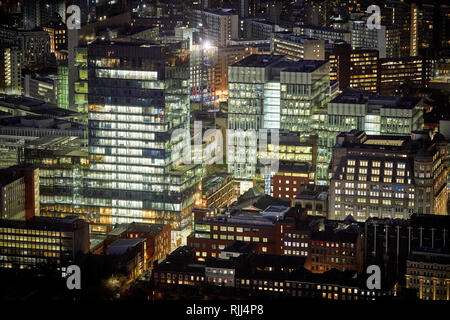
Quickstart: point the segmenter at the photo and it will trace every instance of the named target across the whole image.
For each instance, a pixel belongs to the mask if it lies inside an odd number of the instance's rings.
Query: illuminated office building
[[[90,221],[94,218],[91,214],[86,202],[84,194],[85,186],[85,181],[89,167],[87,140],[73,137],[58,137],[46,136],[26,143],[23,147],[21,154],[21,161],[27,164],[31,164],[39,168],[40,210],[40,215],[60,218],[66,216],[75,214],[85,220]]]
[[[425,131],[415,131],[409,136],[377,135],[369,135],[362,131],[352,130],[338,135],[333,151],[333,156],[331,164],[331,173],[329,207],[329,219],[344,220],[348,215],[352,215],[357,221],[363,222],[370,217],[400,219],[408,219],[412,213],[438,214],[447,215],[447,143],[441,134],[436,134],[432,139]]]
[[[200,29],[203,40],[208,41],[213,45],[220,46],[226,46],[229,40],[238,39],[239,23],[238,14],[230,9],[222,9],[220,10],[208,9],[202,10],[193,10],[192,22],[192,26]]]
[[[285,55],[287,59],[293,60],[295,61],[300,59],[313,60],[325,60],[325,40],[313,39],[303,36],[296,35],[290,32],[284,33],[279,33],[273,33],[271,39],[271,52],[278,55]]]
[[[88,81],[87,58],[87,47],[77,47],[75,50],[75,74],[76,80],[73,84],[73,88],[68,88],[73,90],[74,100],[74,104],[76,107],[78,112],[84,113],[88,113]]]
[[[285,60],[283,56],[273,55],[252,55],[229,67],[229,109],[228,128],[235,130],[283,129],[310,135],[320,126],[316,122],[320,121],[320,114],[326,114],[325,106],[329,95],[329,69],[327,61],[303,60],[295,62]],[[228,163],[229,172],[234,174],[235,179],[241,181],[241,192],[245,191],[251,186],[253,179],[257,178],[257,165],[248,162],[246,163]],[[234,150],[238,145],[238,136],[231,135],[228,140],[227,150]],[[250,149],[246,149],[248,154]]]
[[[43,217],[34,217],[26,221],[19,221],[0,219],[0,269],[33,269],[38,270],[43,267],[42,272],[50,270],[61,272],[61,267],[67,267],[75,262],[77,254],[82,253],[87,254],[89,250],[89,225],[84,221],[75,217],[69,217],[62,219]]]
[[[69,98],[68,87],[68,69],[67,60],[66,60],[59,62],[58,66],[57,87],[57,97],[58,107],[65,109],[69,109],[69,103],[68,96]]]
[[[319,142],[317,176],[328,176],[328,165],[331,161],[332,149],[336,141],[336,136],[343,132],[349,131],[355,129],[365,131],[370,135],[406,135],[415,130],[423,130],[423,102],[421,98],[398,98],[394,96],[384,96],[361,90],[355,90],[347,88],[340,94],[328,103],[324,121],[325,125],[319,130]],[[327,185],[329,179],[324,179]],[[319,166],[323,161],[323,167]]]
[[[337,81],[338,83],[339,91],[349,87],[350,83],[350,53],[352,49],[350,44],[342,41],[334,43],[333,50],[329,55],[330,75],[330,81]]]
[[[386,28],[385,38],[386,42],[386,58],[396,58],[401,57],[401,49],[402,31],[400,27],[395,26],[391,26]]]
[[[259,18],[255,18],[251,19],[242,19],[243,26],[243,30],[244,38],[249,39],[269,39],[272,33],[277,32],[285,31],[285,29],[279,25],[268,20]]]
[[[427,1],[425,2],[415,2],[410,5],[410,14],[408,27],[410,32],[410,56],[417,56],[422,54],[424,49],[430,51],[430,53],[435,54],[441,49],[449,48],[449,37],[448,33],[450,21],[450,6],[446,3],[439,1]]]
[[[176,166],[182,154],[172,158],[172,153],[184,147],[182,139],[171,141],[171,134],[176,129],[185,129],[189,131],[189,53],[185,42],[178,42],[165,45],[143,41],[97,41],[88,45],[89,89],[88,99],[89,105],[89,150],[90,172],[87,180],[88,202],[96,218],[99,230],[105,231],[108,227],[117,223],[140,222],[170,224],[176,234],[173,239],[180,239],[182,231],[189,233],[191,212],[196,197],[200,196],[199,186],[201,169],[199,165]]]
[[[377,92],[378,76],[377,77],[378,63],[378,51],[374,50],[366,50],[363,49],[359,50],[353,50],[350,54],[350,88],[357,89],[365,90],[366,91]]]
[[[196,208],[222,208],[231,205],[232,201],[235,200],[236,195],[235,184],[233,180],[231,175],[224,173],[218,173],[210,176],[202,180],[202,198],[196,201]]]
[[[20,95],[22,90],[22,82],[21,78],[22,66],[22,54],[18,47],[10,46],[0,46],[0,93],[9,94]]]
[[[294,34],[307,36],[308,38],[312,38],[324,40],[331,42],[338,41],[344,41],[350,44],[351,40],[351,33],[348,31],[325,27],[317,27],[309,25],[303,25],[298,27],[294,27],[293,30]]]
[[[204,42],[201,44],[195,44],[190,47],[190,55],[189,59],[190,63],[190,98],[192,102],[202,103],[201,104],[205,111],[216,109],[215,102],[217,102],[216,89],[214,85],[215,73],[215,61],[217,57],[218,49],[216,46],[211,46],[210,42]]]
[[[363,20],[350,21],[349,25],[351,33],[351,43],[353,49],[373,49],[378,51],[381,58],[386,58],[386,26],[381,25],[379,29],[375,28],[371,29],[368,28],[366,19],[361,19]]]
[[[233,64],[252,54],[261,53],[261,49],[256,45],[241,43],[243,44],[237,44],[229,45],[226,47],[221,47],[217,52],[217,56],[215,60],[214,71],[214,85],[215,91],[221,102],[227,100],[228,96],[228,67]]]
[[[378,88],[378,53],[376,50],[368,49],[362,49],[352,50],[351,45],[344,42],[334,44],[333,50],[329,56],[330,66],[330,80],[338,81],[338,84],[340,91],[349,87],[373,92],[377,92]]]
[[[0,198],[1,202],[0,207],[0,219],[25,220],[39,214],[39,171],[35,166],[23,165],[18,165],[0,170]]]
[[[279,134],[278,154],[279,164],[278,170],[270,179],[265,179],[265,183],[266,193],[279,198],[289,198],[293,199],[300,191],[301,184],[315,184],[317,181],[316,173],[318,146],[318,137],[313,135],[309,136],[305,136],[298,132],[282,131]],[[268,144],[268,150],[269,154],[276,148],[271,141]],[[271,154],[270,159],[276,156]]]
[[[57,59],[61,59],[63,55],[61,53],[62,50],[67,50],[67,36],[66,31],[67,33],[66,25],[60,20],[52,20],[48,24],[42,28],[49,34],[50,40],[50,49],[52,53],[54,53]]]
[[[11,176],[7,176],[0,170],[1,183],[0,181],[0,218],[5,219],[22,220],[25,216],[25,186],[24,177]]]
[[[378,85],[380,94],[395,94],[398,88],[405,83],[409,83],[421,88],[427,88],[431,77],[430,66],[430,61],[427,59],[419,57],[402,57],[404,58],[384,59],[379,59],[378,73],[379,81]]]
[[[328,147],[332,147],[335,143],[335,137],[342,132],[356,129],[364,131],[369,135],[406,135],[415,130],[419,130],[423,129],[423,102],[421,98],[398,98],[394,96],[384,96],[358,90],[347,89],[328,103],[328,127],[329,131],[334,133]]]
[[[46,74],[42,75],[36,74],[26,74],[23,81],[24,87],[23,94],[24,96],[40,100],[56,105],[58,104],[58,75],[54,74]]]
[[[50,54],[50,39],[49,34],[41,29],[24,30],[12,29],[0,27],[0,42],[18,47],[22,54],[22,61],[24,66],[27,66],[36,64],[45,63]]]
[[[309,245],[311,232],[309,227],[299,219],[303,213],[295,213],[296,209],[283,206],[274,206],[270,205],[264,210],[253,210],[235,209],[231,208],[215,216],[205,216],[195,221],[194,231],[188,238],[188,246],[193,247],[196,253],[197,259],[204,259],[208,257],[219,257],[222,250],[229,245],[236,241],[242,241],[246,243],[252,243],[257,247],[256,252],[262,254],[271,254],[297,256],[307,257],[309,253]]]
[[[422,300],[439,300],[450,301],[450,250],[446,249],[420,248],[416,248],[407,260],[406,279],[406,287],[412,289],[416,290],[418,298]]]
[[[305,10],[305,19],[304,17],[306,23],[315,26],[328,26],[330,21],[331,16],[333,11],[333,4],[328,0],[304,0]]]

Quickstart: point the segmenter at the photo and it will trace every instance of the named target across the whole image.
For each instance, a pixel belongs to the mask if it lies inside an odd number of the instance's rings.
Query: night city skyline
[[[249,317],[273,319],[273,299],[287,310],[306,303],[352,306],[361,303],[448,303],[450,299],[450,171],[450,5],[446,1],[408,0],[171,0],[1,0],[0,5],[0,301],[111,301],[141,301],[167,311],[166,301],[177,301],[170,313],[185,318]]]

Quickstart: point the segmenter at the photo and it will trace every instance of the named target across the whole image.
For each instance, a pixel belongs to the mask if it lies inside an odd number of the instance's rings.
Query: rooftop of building
[[[41,230],[56,231],[73,231],[77,226],[78,222],[85,222],[77,216],[68,216],[63,218],[49,217],[39,216],[35,216],[26,221],[12,220],[0,219],[0,227],[5,227],[23,229]],[[83,224],[86,226],[88,224]]]
[[[284,268],[295,269],[303,268],[304,262],[305,264],[306,259],[305,257],[297,256],[280,255],[268,254],[255,254],[250,257],[252,265],[259,267],[271,267],[274,269],[280,269]]]
[[[313,169],[313,165],[307,161],[303,162],[293,161],[285,161],[281,160],[283,161],[279,161],[278,171],[277,172],[278,174],[283,173],[292,173],[307,174],[309,177],[309,173],[311,173]]]
[[[383,58],[379,58],[378,61],[382,64],[387,63],[385,64],[399,63],[406,62],[404,63],[415,61],[423,62],[423,58],[419,56],[407,56],[405,57],[401,57]]]
[[[223,252],[236,253],[245,254],[249,254],[254,251],[257,247],[257,243],[252,243],[241,241],[236,241],[231,244],[225,247],[222,251]]]
[[[264,24],[270,26],[274,26],[278,24],[276,23],[275,23],[265,18],[260,18],[248,17],[250,18],[245,18],[244,21],[249,21],[255,23]]]
[[[262,210],[266,208],[271,205],[290,206],[290,200],[288,199],[278,198],[265,194],[263,189],[259,187],[253,187],[248,190],[238,198],[237,202],[232,204],[232,208],[235,209],[251,208],[259,210]]]
[[[205,9],[198,10],[204,12],[213,14],[218,15],[224,16],[237,15],[236,11],[233,10],[235,9],[229,8],[216,9],[208,8],[203,8]]]
[[[110,236],[118,236],[122,234],[127,232],[130,233],[144,233],[149,234],[154,237],[158,235],[162,232],[164,228],[164,224],[150,224],[146,223],[132,222],[133,223],[126,224],[122,224],[116,225],[114,229],[107,234]]]
[[[133,248],[145,241],[145,238],[135,238],[131,239],[118,239],[116,240],[107,247],[107,251],[109,255],[121,255],[125,253],[131,248]]]
[[[318,200],[325,201],[328,197],[328,192],[324,191],[304,190],[303,191],[297,194],[295,198],[295,199],[304,200]]]
[[[323,231],[313,231],[311,234],[311,241],[324,241],[328,242],[349,243],[356,243],[359,237],[359,232],[353,229],[345,230],[340,230],[333,228],[327,228]]]
[[[226,181],[232,180],[232,176],[230,174],[223,172],[217,172],[209,176],[202,180],[202,186],[203,192],[208,192],[208,191],[213,189],[214,190],[218,187],[222,186]]]
[[[63,21],[60,19],[51,19],[44,27],[44,28],[48,28],[62,30],[66,30],[67,28]]]
[[[323,31],[335,33],[342,33],[340,34],[350,33],[349,31],[337,29],[329,27],[323,27],[306,24],[299,26],[296,28],[309,29],[318,30]]]
[[[311,146],[317,143],[318,135],[306,135],[300,132],[295,132],[283,129],[277,131],[279,132],[275,132],[278,136],[279,145],[302,146]],[[269,145],[271,142],[272,132],[270,129],[267,133],[268,141]]]
[[[205,270],[205,264],[199,264],[195,256],[195,250],[191,247],[185,246],[181,246],[176,249],[165,258],[162,262],[158,263],[154,270],[158,272],[165,271],[181,271],[189,273],[197,273],[202,274]]]
[[[290,61],[284,60],[284,55],[253,54],[237,62],[232,65],[234,67],[253,67],[264,68],[270,66],[283,72],[300,72],[309,73],[314,71],[328,62],[324,60],[306,60]]]
[[[265,217],[273,217],[278,219],[282,219],[284,218],[284,214],[289,210],[289,207],[287,206],[281,206],[271,205],[261,212],[261,215]]]
[[[24,175],[19,173],[19,172],[28,171],[32,171],[37,169],[38,168],[34,165],[23,164],[20,164],[16,165],[5,168],[0,169],[0,186],[6,186],[15,181],[19,179]]]
[[[44,34],[48,35],[48,33],[42,29],[43,28],[38,27],[31,29],[20,29],[3,26],[0,26],[0,30],[4,30],[12,32],[23,33],[30,33],[41,32]]]
[[[27,114],[29,115],[21,116],[9,117],[0,119],[0,126],[7,127],[37,128],[42,129],[74,130],[86,130],[86,125],[68,120],[58,118],[57,116],[53,116],[45,114],[39,115]],[[42,112],[48,112],[47,110]],[[57,110],[56,113],[60,113]],[[41,111],[35,110],[37,112]]]
[[[328,63],[326,60],[300,60],[296,61],[281,61],[274,66],[274,68],[278,68],[282,70],[280,71],[287,72],[293,72],[310,73],[316,70],[320,67]]]
[[[82,139],[75,137],[63,137],[59,136],[47,135],[48,136],[39,137],[31,141],[27,141],[24,146],[25,149],[38,149],[53,150],[57,153],[72,156],[82,156],[87,155],[87,139]]]
[[[269,66],[283,59],[284,56],[280,55],[257,54],[253,54],[231,65],[233,67],[257,67],[261,68]]]
[[[338,135],[336,139],[337,142],[335,147],[342,147],[361,150],[378,150],[384,152],[388,151],[397,152],[399,151],[419,157],[425,157],[433,155],[436,151],[436,143],[446,143],[445,139],[439,134],[435,134],[431,137],[429,131],[414,131],[408,136],[384,135],[368,135],[363,131],[355,129],[347,132],[343,132]],[[373,154],[373,160],[388,155],[377,155]],[[352,156],[357,156],[353,151]],[[365,157],[363,154],[361,157]]]
[[[22,178],[22,176],[18,176],[13,174],[10,172],[5,172],[4,170],[0,170],[0,187],[5,187],[18,180]]]
[[[51,116],[56,118],[60,118],[75,117],[80,115],[79,113],[71,110],[67,109],[60,108],[56,105],[40,100],[23,96],[13,95],[6,95],[2,94],[0,97],[0,106],[13,110],[19,109],[31,115],[36,115]]]
[[[440,248],[418,247],[420,248],[414,248],[411,252],[410,256],[408,258],[409,261],[431,263],[446,264],[446,265],[450,264],[450,249]]]
[[[307,40],[325,41],[325,40],[307,36],[308,35],[303,35],[294,33],[291,31],[280,31],[278,32],[274,32],[273,34],[273,38],[276,39],[280,39],[289,41],[297,43],[302,43]]]
[[[96,45],[112,46],[135,47],[159,47],[164,46],[161,43],[153,41],[147,40],[137,39],[130,37],[125,37],[123,38],[116,38],[111,40],[107,39],[103,39],[97,38],[93,42],[89,43],[89,47]]]
[[[409,97],[402,97],[394,96],[380,95],[366,91],[347,88],[340,94],[331,101],[330,100],[330,104],[336,103],[337,104],[363,104],[380,106],[383,108],[408,109],[416,108],[422,99],[423,98]]]

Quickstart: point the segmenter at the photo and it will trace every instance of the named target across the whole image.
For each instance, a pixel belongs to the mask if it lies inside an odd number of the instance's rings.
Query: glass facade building
[[[87,200],[93,211],[100,231],[104,231],[110,226],[117,223],[144,222],[151,223],[170,223],[175,231],[183,232],[190,226],[191,212],[195,197],[200,196],[201,165],[175,165],[179,159],[171,156],[174,151],[182,148],[183,139],[171,140],[172,132],[177,129],[189,129],[189,54],[186,41],[163,45],[140,41],[98,41],[88,45],[89,111],[89,146],[90,168],[87,180]]]
[[[20,155],[22,163],[32,164],[40,168],[39,172],[40,206],[40,215],[59,218],[75,214],[87,221],[92,221],[93,217],[91,214],[84,195],[85,185],[85,180],[89,168],[89,164],[87,146],[87,140],[73,137],[42,137],[26,143]]]
[[[322,123],[327,118],[320,115],[326,115],[326,105],[330,97],[329,65],[326,61],[311,60],[289,61],[282,56],[270,55],[252,55],[229,67],[229,111],[228,128],[232,130],[245,130],[278,129],[298,132],[305,136],[323,133],[319,129],[323,127]],[[261,180],[256,169],[256,164],[249,163],[254,155],[247,151],[236,151],[237,155],[247,154],[246,164],[239,161],[228,161],[228,169],[241,184],[241,192],[251,187],[252,181],[255,177]],[[240,134],[235,132],[228,137],[228,150],[238,150],[241,138]],[[249,135],[245,143],[248,150],[252,146],[256,146],[257,139]],[[319,143],[324,140],[319,138]],[[324,149],[326,144],[322,143]]]
[[[73,82],[74,88],[73,87],[74,99],[74,103],[77,107],[77,111],[83,113],[88,113],[88,82],[87,59],[87,47],[77,47],[75,57],[75,67],[77,71],[77,81]]]
[[[68,90],[68,70],[67,61],[66,61],[64,62],[63,62],[58,65],[57,92],[57,97],[58,107],[65,109],[69,109]]]

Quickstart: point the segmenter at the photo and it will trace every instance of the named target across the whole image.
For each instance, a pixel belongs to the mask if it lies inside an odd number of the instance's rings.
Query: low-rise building
[[[282,206],[269,206],[265,210],[243,209],[230,209],[221,214],[214,216],[206,216],[196,221],[194,225],[194,232],[187,238],[188,245],[194,248],[197,258],[203,260],[208,257],[218,257],[223,249],[235,241],[242,241],[248,243],[255,243],[258,247],[257,252],[263,254],[279,254],[299,256],[307,257],[309,250],[309,239],[310,231],[307,226],[302,224],[299,220],[302,215],[301,210]]]
[[[204,298],[205,289],[209,288],[208,293],[209,297],[216,295],[222,297],[269,297],[307,299],[352,300],[377,300],[390,298],[392,294],[390,288],[383,288],[379,290],[367,289],[365,275],[358,276],[355,271],[346,271],[330,270],[321,274],[315,274],[303,268],[304,258],[275,255],[257,254],[246,254],[224,260],[215,258],[207,258],[204,263],[200,263],[195,260],[194,249],[187,247],[180,247],[153,270],[152,279],[157,294],[171,294],[179,297],[183,295],[183,289],[199,298]],[[217,291],[212,291],[215,287]]]
[[[363,269],[363,236],[357,224],[353,223],[343,224],[329,221],[324,224],[324,228],[312,232],[310,242],[310,253],[304,267],[314,273],[322,273],[334,269],[342,271],[351,270],[361,273]]]
[[[119,239],[145,239],[145,259],[147,264],[146,268],[151,268],[154,262],[163,260],[171,251],[171,228],[169,224],[165,225],[157,224],[150,224],[133,222],[129,224],[118,225],[111,231],[108,234],[104,245],[109,247],[107,244]]]
[[[417,290],[418,298],[424,300],[441,300],[450,301],[450,250],[425,248],[419,248],[413,251],[407,261],[406,278],[406,287]]]
[[[0,269],[42,269],[47,270],[52,269],[56,272],[62,268],[75,263],[78,254],[87,254],[89,250],[89,225],[83,220],[76,217],[57,218],[39,217],[34,217],[26,221],[17,221],[4,219],[0,219]]]
[[[106,254],[112,257],[114,268],[114,273],[124,275],[130,279],[135,279],[147,270],[146,241],[142,238],[137,238],[133,239],[119,239],[110,244],[107,248]]]
[[[201,199],[196,201],[196,207],[201,208],[223,208],[229,206],[232,202],[236,195],[235,184],[233,179],[231,175],[224,173],[218,173],[210,176],[202,180],[202,194]]]
[[[328,215],[328,191],[312,190],[303,190],[294,197],[291,202],[291,206],[296,206],[300,205],[302,208],[306,209],[308,215],[314,215],[321,216],[327,219]]]

